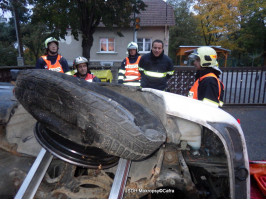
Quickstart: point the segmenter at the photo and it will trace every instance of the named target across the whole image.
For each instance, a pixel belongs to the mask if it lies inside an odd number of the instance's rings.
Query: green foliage
[[[242,14],[241,25],[240,35],[238,40],[239,42],[239,46],[244,50],[243,53],[250,53],[263,52],[265,48],[264,45],[265,45],[266,33],[265,21],[266,17],[266,3],[265,1],[257,0],[251,0],[253,1],[248,0],[244,0],[241,2],[240,9]]]
[[[21,39],[22,35],[21,36],[20,30],[21,24],[25,24],[29,22],[29,19],[30,15],[28,6],[31,0],[19,0],[21,1],[13,0],[3,0],[1,1],[0,2],[0,8],[4,11],[2,12],[7,12],[7,11],[11,12],[13,17],[10,21],[10,23],[14,24],[14,27],[16,23],[16,29],[18,37],[17,41],[17,45],[19,49],[19,51],[22,57],[23,57],[23,47]],[[8,47],[9,48],[5,50],[9,52],[11,47]],[[13,59],[13,61],[16,61],[16,59]],[[6,46],[4,45],[2,48],[3,48]]]
[[[198,29],[200,30],[205,42],[205,45],[221,45],[222,41],[227,41],[230,36],[240,29],[238,19],[239,13],[238,8],[239,0],[222,0],[224,1],[216,0],[198,0],[193,7],[197,14],[196,16],[200,23]],[[226,48],[234,49],[237,45],[231,42],[231,43],[227,44]]]
[[[197,31],[197,26],[198,22],[191,11],[190,12],[191,3],[190,1],[184,0],[170,0],[169,3],[173,6],[174,10],[175,18],[176,25],[170,28],[169,52],[169,55],[174,61],[176,57],[175,54],[178,47],[184,45],[190,46],[191,45],[202,45],[203,43],[202,39],[198,30]]]
[[[16,35],[14,25],[11,21],[10,23],[0,23],[0,42],[6,46],[12,45],[16,40]]]
[[[237,57],[239,61],[240,66],[263,66],[263,55],[266,48],[265,46],[266,38],[266,29],[265,25],[266,13],[266,2],[262,0],[242,0],[239,5],[240,17],[240,30],[237,34],[236,41],[238,45],[239,49],[233,52],[233,56]]]
[[[198,27],[204,40],[206,45],[218,45],[228,49],[232,50],[232,57],[238,60],[237,66],[258,66],[263,64],[262,57],[265,50],[266,28],[265,29],[266,6],[266,2],[263,0],[222,0],[224,1],[216,0],[196,0],[194,6],[194,8],[197,14],[196,17],[200,22]]]
[[[14,26],[11,25],[6,23],[0,23],[0,62],[0,66],[5,66],[16,65],[17,50],[15,49],[14,44],[16,40],[16,38]]]
[[[138,12],[139,9],[144,9],[145,5],[142,0],[126,0],[122,1],[118,0],[78,0],[74,1],[64,0],[34,0],[35,6],[33,9],[33,22],[41,22],[49,27],[52,35],[58,38],[60,37],[64,39],[67,32],[71,27],[71,33],[77,41],[78,39],[78,34],[81,33],[82,37],[83,56],[90,58],[90,50],[93,43],[93,34],[101,21],[106,27],[114,27],[112,26],[122,27],[129,26],[130,22],[132,21],[131,17],[131,13],[135,10]]]
[[[1,43],[0,44],[0,66],[13,66],[17,64],[17,50],[12,46],[6,46]]]
[[[34,65],[41,54],[43,54],[44,50],[44,40],[50,36],[45,25],[38,23],[39,24],[28,23],[30,24],[23,25],[21,29],[22,37],[23,44],[25,49],[25,64],[31,65],[33,64]]]

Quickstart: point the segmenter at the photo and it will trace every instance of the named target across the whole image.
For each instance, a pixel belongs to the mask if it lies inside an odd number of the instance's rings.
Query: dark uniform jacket
[[[168,56],[164,55],[164,51],[160,56],[156,57],[155,57],[151,51],[150,53],[143,55],[140,60],[139,65],[139,70],[141,74],[141,87],[146,88],[151,88],[161,90],[165,90],[167,86],[167,82],[170,77],[171,76],[172,76],[174,72],[173,63],[171,59]]]
[[[201,100],[206,99],[217,103],[218,104],[221,102],[219,101],[223,102],[224,90],[223,85],[220,81],[221,92],[220,94],[220,98],[218,101],[219,92],[219,88],[218,83],[216,78],[212,77],[206,77],[201,81],[199,82],[198,91],[198,100]],[[220,72],[217,71],[211,68],[205,68],[207,69],[197,71],[195,78],[196,80],[205,75],[210,73],[214,73],[219,79]]]

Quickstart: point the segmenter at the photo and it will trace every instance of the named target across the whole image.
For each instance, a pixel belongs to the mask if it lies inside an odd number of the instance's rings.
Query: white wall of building
[[[90,62],[121,62],[127,55],[126,49],[129,42],[133,41],[133,28],[119,30],[115,28],[113,29],[101,28],[99,27],[95,32],[93,36],[94,38],[93,45],[91,49],[90,56]],[[81,37],[79,35],[79,41],[75,40],[73,36],[71,36],[70,31],[63,41],[61,38],[59,46],[59,52],[62,56],[66,58],[69,64],[72,65],[74,58],[79,57],[77,56],[82,56]],[[165,45],[164,50],[166,55],[168,55],[168,47],[169,29],[164,27],[142,27],[137,33],[137,38],[149,38],[153,41],[157,39],[163,40]],[[100,52],[100,38],[115,38],[115,51],[111,53],[106,53]],[[117,33],[119,31],[122,33],[124,37],[120,37]],[[141,52],[141,54],[148,53],[146,52]]]

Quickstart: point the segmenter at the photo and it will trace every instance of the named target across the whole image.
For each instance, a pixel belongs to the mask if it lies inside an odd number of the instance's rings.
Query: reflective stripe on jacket
[[[217,77],[214,73],[209,73],[205,75],[196,80],[192,87],[191,88],[189,92],[188,97],[195,99],[199,100],[198,99],[198,91],[200,80],[201,82],[204,78],[209,77],[213,77],[217,80],[218,86],[218,94],[217,101],[220,103],[218,103],[206,98],[203,99],[203,101],[208,101],[216,104],[220,106],[221,108],[223,105],[223,103],[221,98],[221,94],[224,89],[224,85],[223,84]],[[222,88],[221,86],[222,83]]]
[[[164,73],[160,72],[147,71],[141,68],[138,70],[143,71],[143,73],[147,76],[158,78],[162,78],[167,76],[168,75],[173,75],[174,73],[174,69],[173,71],[163,72]]]
[[[41,56],[43,60],[44,60],[46,64],[45,68],[49,70],[59,72],[64,73],[63,69],[59,61],[60,60],[62,56],[58,54],[56,61],[52,66],[50,59],[49,61],[47,58],[47,56]]]
[[[127,57],[126,56],[125,72],[125,76],[123,81],[125,82],[134,81],[139,81],[141,78],[141,74],[139,72],[139,63],[141,56],[138,56],[138,57],[135,63],[131,63],[129,62],[129,58]]]
[[[168,86],[167,81],[168,83],[169,78],[174,74],[174,69],[172,60],[166,55],[165,56],[163,51],[159,56],[154,56],[154,55],[151,50],[151,52],[146,54],[141,57],[139,64],[139,71],[141,74],[141,87],[144,88],[151,88],[161,90],[165,90]]]

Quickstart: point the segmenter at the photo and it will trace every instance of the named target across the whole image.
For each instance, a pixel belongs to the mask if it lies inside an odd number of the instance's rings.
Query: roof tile
[[[143,11],[137,16],[141,18],[140,25],[143,26],[165,26],[166,24],[170,26],[171,26],[175,25],[174,12],[172,6],[171,6],[162,0],[143,0],[146,5],[147,5],[146,10]]]
[[[147,6],[144,11],[142,11],[136,16],[140,17],[140,26],[143,27],[166,26],[165,25],[171,26],[175,25],[175,21],[174,12],[172,6],[171,6],[162,0],[143,0],[143,1]],[[99,27],[104,27],[103,23],[101,23],[100,22]],[[133,23],[132,22],[130,26],[133,27]],[[133,18],[133,13],[132,16]]]

